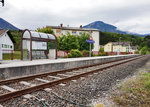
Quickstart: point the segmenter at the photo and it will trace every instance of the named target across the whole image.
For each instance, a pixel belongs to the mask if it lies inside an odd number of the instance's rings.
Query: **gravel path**
[[[150,57],[150,56],[148,56],[141,59],[123,64],[116,67],[111,68],[106,70],[101,71],[95,74],[86,76],[85,78],[81,78],[74,82],[71,81],[66,83],[65,82],[66,86],[62,86],[58,85],[50,88],[53,90],[50,92],[43,91],[43,90],[32,93],[32,95],[33,95],[40,99],[44,98],[47,104],[47,107],[75,107],[77,106],[78,107],[79,105],[74,105],[76,104],[80,104],[80,107],[81,106],[88,105],[94,105],[99,103],[103,103],[105,105],[109,106],[113,105],[113,102],[110,102],[110,98],[109,93],[112,88],[115,84],[119,83],[119,81],[125,78],[130,75],[133,75],[136,71],[137,69],[142,67],[147,62]],[[25,107],[23,106],[30,107],[44,107],[41,101],[38,101],[38,100],[34,98],[29,100],[25,99],[21,98],[23,97],[19,97],[2,103],[0,104],[6,107],[14,107],[14,103],[16,107]],[[73,101],[74,103],[73,105],[72,103]],[[66,99],[67,101],[64,100]]]

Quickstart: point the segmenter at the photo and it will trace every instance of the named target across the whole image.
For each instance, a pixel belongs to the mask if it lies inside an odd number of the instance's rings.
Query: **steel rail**
[[[119,65],[132,61],[138,59],[142,58],[144,56],[139,56],[141,57],[133,58],[131,59],[126,61],[111,65],[105,67],[90,71],[82,73],[68,77],[57,80],[50,81],[49,83],[46,83],[32,87],[27,88],[13,92],[8,93],[1,95],[0,96],[0,102],[2,102],[10,99],[13,98],[27,94],[40,90],[42,90],[42,89],[51,87],[55,85],[57,85],[61,83],[69,81],[75,79],[79,78],[83,76],[87,76],[86,75],[94,73],[100,71],[104,71],[102,70],[106,69]]]
[[[131,58],[120,59],[112,61],[103,62],[102,64],[102,62],[100,63],[90,65],[78,67],[69,69],[62,70],[50,72],[47,72],[34,75],[30,75],[22,77],[16,78],[5,80],[0,81],[0,85],[8,84],[13,83],[20,81],[30,80],[36,78],[45,77],[49,75],[57,75],[59,73],[72,72],[70,71],[82,69],[86,68],[100,65],[107,64],[114,62],[125,60],[130,59],[135,57],[129,57]],[[135,56],[138,57],[140,56]]]

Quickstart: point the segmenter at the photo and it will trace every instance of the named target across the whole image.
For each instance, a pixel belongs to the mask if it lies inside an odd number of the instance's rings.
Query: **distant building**
[[[0,44],[2,49],[2,53],[10,53],[14,51],[14,46],[15,40],[14,42],[13,37],[10,33],[9,30],[0,29]]]
[[[138,50],[138,47],[136,46],[131,46],[131,52],[136,53],[134,52]]]
[[[131,49],[130,42],[110,42],[104,45],[104,51],[107,52],[131,52]]]
[[[94,45],[94,49],[92,50],[98,52],[99,50],[99,40],[100,34],[98,29],[88,28],[82,28],[82,26],[78,27],[63,27],[62,23],[60,26],[48,26],[46,27],[51,27],[54,31],[55,35],[58,37],[63,35],[67,35],[68,31],[71,35],[76,35],[74,36],[79,35],[83,34],[82,33],[82,32],[86,32],[90,34],[95,42]]]

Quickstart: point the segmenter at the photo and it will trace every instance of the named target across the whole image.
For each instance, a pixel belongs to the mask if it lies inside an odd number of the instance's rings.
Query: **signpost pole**
[[[90,48],[89,57],[91,57],[91,42],[90,44]]]
[[[89,57],[91,57],[91,50],[92,52],[91,47],[91,43],[95,43],[95,40],[94,42],[91,36],[90,36],[89,40],[86,40],[87,43],[89,43]]]

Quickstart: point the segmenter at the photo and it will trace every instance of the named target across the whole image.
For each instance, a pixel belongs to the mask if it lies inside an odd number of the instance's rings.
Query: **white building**
[[[82,26],[78,27],[63,27],[62,23],[60,26],[48,26],[46,27],[50,27],[54,30],[54,34],[58,37],[63,35],[67,35],[68,31],[71,35],[76,35],[74,36],[79,35],[83,34],[82,33],[82,32],[86,32],[90,34],[95,42],[94,45],[94,49],[92,51],[98,52],[99,50],[99,41],[100,37],[99,39],[100,35],[99,30],[98,29],[88,28],[82,28]]]
[[[136,46],[131,46],[131,53],[132,51],[135,55],[135,51],[139,50],[138,49],[138,47]]]
[[[1,44],[2,53],[10,53],[14,51],[14,41],[12,36],[9,31],[9,30],[0,29],[0,46]]]

